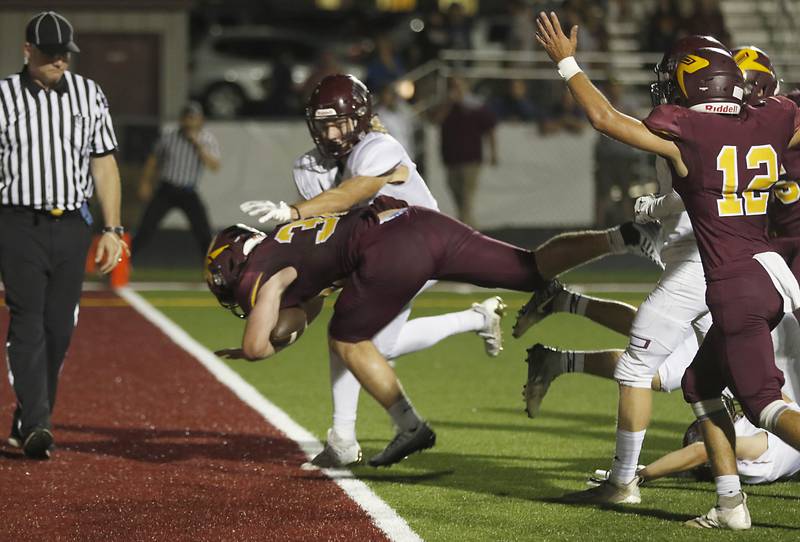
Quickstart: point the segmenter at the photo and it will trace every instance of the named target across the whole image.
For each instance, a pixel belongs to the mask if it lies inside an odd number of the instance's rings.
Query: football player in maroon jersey
[[[424,207],[407,207],[403,201],[380,196],[366,209],[357,209],[345,214],[330,214],[282,224],[268,235],[243,226],[233,226],[220,233],[211,244],[206,261],[206,277],[210,288],[223,306],[241,309],[247,320],[241,349],[224,352],[230,357],[242,357],[252,360],[266,358],[276,352],[269,337],[278,320],[278,309],[303,305],[334,285],[347,280],[337,300],[329,329],[330,346],[371,395],[386,409],[400,430],[384,451],[368,461],[371,466],[388,466],[415,452],[434,446],[435,434],[412,407],[392,369],[374,345],[372,338],[399,313],[429,279],[468,282],[479,286],[531,291],[544,284],[533,252],[488,238],[456,220]]]
[[[692,220],[707,281],[707,301],[714,323],[683,381],[684,394],[700,421],[717,488],[718,502],[710,512],[686,524],[703,528],[747,529],[752,525],[736,469],[733,428],[719,397],[726,384],[735,393],[750,421],[774,433],[796,448],[800,447],[800,413],[791,410],[779,392],[784,378],[776,367],[769,333],[787,311],[800,307],[800,287],[783,259],[773,251],[766,233],[767,192],[778,179],[781,155],[800,141],[798,107],[788,99],[770,97],[760,107],[742,106],[745,80],[728,51],[703,47],[685,56],[676,67],[673,79],[681,91],[681,105],[658,105],[643,123],[615,110],[579,68],[574,58],[577,42],[577,26],[566,37],[555,14],[539,14],[537,39],[557,66],[575,98],[597,130],[617,140],[666,158],[671,168],[674,185]]]

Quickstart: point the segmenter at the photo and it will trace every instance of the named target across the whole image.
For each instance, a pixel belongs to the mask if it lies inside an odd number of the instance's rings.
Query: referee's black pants
[[[189,221],[192,233],[198,244],[201,255],[205,255],[212,238],[210,226],[205,206],[194,188],[177,186],[162,180],[157,189],[156,192],[144,211],[140,224],[132,240],[131,249],[133,257],[151,240],[164,216],[172,209],[176,207],[182,210]]]
[[[7,356],[13,386],[17,399],[23,437],[37,428],[51,428],[50,418],[55,402],[59,374],[77,321],[86,258],[91,239],[91,230],[78,212],[67,212],[58,219],[47,213],[22,208],[0,207],[0,271],[5,288],[5,300],[11,315],[7,337]]]

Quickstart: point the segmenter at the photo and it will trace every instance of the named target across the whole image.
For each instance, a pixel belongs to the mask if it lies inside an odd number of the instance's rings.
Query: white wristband
[[[557,66],[559,74],[566,82],[571,78],[578,73],[583,72],[572,55],[563,59],[559,62]]]

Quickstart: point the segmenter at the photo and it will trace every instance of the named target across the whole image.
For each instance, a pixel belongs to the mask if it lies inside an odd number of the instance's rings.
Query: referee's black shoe
[[[24,439],[23,438],[20,427],[20,410],[18,406],[13,415],[12,422],[11,430],[7,441],[9,445],[15,448],[22,448]]]
[[[37,428],[28,434],[24,441],[23,447],[23,451],[26,456],[33,459],[38,459],[45,460],[50,458],[50,452],[54,442],[54,438],[51,432],[45,428]]]
[[[412,430],[403,431],[398,433],[382,452],[371,458],[368,463],[372,467],[389,466],[400,461],[415,452],[418,452],[433,447],[436,442],[436,435],[426,422],[423,422]]]

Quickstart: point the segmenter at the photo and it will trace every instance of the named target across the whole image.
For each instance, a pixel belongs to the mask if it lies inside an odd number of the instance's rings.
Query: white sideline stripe
[[[129,287],[116,289],[116,293],[178,345],[194,357],[215,377],[245,403],[259,413],[269,422],[297,444],[306,455],[309,460],[322,450],[322,444],[311,433],[291,419],[289,415],[263,396],[252,386],[226,365],[212,352],[198,342],[181,328]],[[345,469],[323,469],[322,472],[328,476],[355,502],[371,517],[375,525],[391,540],[402,542],[420,541],[422,540],[398,514],[363,482],[353,477],[353,473]]]

